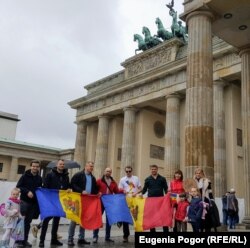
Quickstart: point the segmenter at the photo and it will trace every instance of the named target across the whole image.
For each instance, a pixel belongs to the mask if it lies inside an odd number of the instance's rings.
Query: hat
[[[235,193],[235,189],[233,188],[231,188],[230,191],[230,193]]]
[[[182,198],[186,198],[186,194],[185,193],[181,193],[180,195],[179,193],[179,197]]]

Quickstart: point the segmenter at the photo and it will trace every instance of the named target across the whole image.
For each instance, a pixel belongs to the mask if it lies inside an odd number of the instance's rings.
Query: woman
[[[173,227],[174,225],[173,231],[176,232],[177,230],[176,224],[175,222],[175,218],[174,218],[177,205],[178,197],[179,199],[179,194],[184,193],[185,193],[185,191],[183,185],[183,174],[181,170],[176,170],[178,171],[175,171],[173,179],[170,182],[170,186],[168,191],[170,192],[172,206],[173,208]]]
[[[201,228],[202,232],[205,228],[205,232],[210,232],[212,227],[214,228],[214,231],[217,231],[217,227],[220,226],[220,222],[218,209],[215,203],[214,198],[212,192],[211,182],[207,177],[206,179],[204,171],[201,168],[197,168],[195,171],[194,180],[195,180],[197,184],[197,188],[198,188],[201,195],[202,200],[204,204],[203,215],[203,219],[201,224]]]

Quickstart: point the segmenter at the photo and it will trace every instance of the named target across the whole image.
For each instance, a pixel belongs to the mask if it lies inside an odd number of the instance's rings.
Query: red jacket
[[[187,215],[187,207],[189,206],[189,202],[186,200],[184,201],[179,201],[177,205],[177,208],[175,214],[175,219],[179,221],[183,221]]]
[[[174,179],[170,182],[170,187],[169,191],[172,193],[178,193],[176,194],[184,193],[185,191],[183,187],[183,181]]]
[[[105,180],[103,176],[102,178],[98,179],[97,182],[98,191],[102,193],[103,194],[107,194],[107,192],[108,187],[106,183],[105,184]],[[111,178],[111,182],[109,186],[109,192],[108,194],[119,193],[123,193],[123,191],[119,190],[118,187],[117,183],[114,181],[112,177]]]

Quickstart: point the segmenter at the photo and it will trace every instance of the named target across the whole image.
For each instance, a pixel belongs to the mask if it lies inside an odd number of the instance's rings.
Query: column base
[[[243,220],[242,221],[242,225],[246,226],[245,227],[245,229],[250,229],[250,216],[245,216]]]

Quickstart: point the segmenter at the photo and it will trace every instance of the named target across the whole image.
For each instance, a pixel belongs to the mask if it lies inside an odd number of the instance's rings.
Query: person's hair
[[[133,170],[132,166],[128,165],[125,167],[125,172],[126,170],[127,169],[131,169],[132,172]]]
[[[56,161],[63,161],[64,163],[64,159],[61,158]]]
[[[205,177],[205,173],[204,173],[203,169],[202,169],[199,167],[195,169],[194,174],[195,174],[197,173],[195,172],[200,172],[201,173],[201,177],[204,178]],[[194,176],[195,176],[196,175],[194,175]]]
[[[181,170],[176,170],[174,173],[174,180],[175,178],[176,173],[177,174],[181,175],[181,178],[180,178],[182,182],[183,178],[183,174]]]
[[[20,189],[16,187],[12,189],[11,192],[12,194],[12,192],[16,192],[20,193]]]
[[[152,164],[151,166],[150,164],[150,169],[153,168],[157,168],[158,170],[158,166],[154,164]]]
[[[30,165],[31,167],[33,163],[36,163],[40,165],[40,161],[36,160],[32,160],[30,163]]]
[[[201,196],[200,189],[199,191],[198,187],[191,187],[190,189],[190,193],[192,189],[195,189],[197,191],[197,195],[200,196]]]
[[[92,161],[87,161],[85,165],[85,166],[89,164],[93,164],[94,166],[94,162]]]

